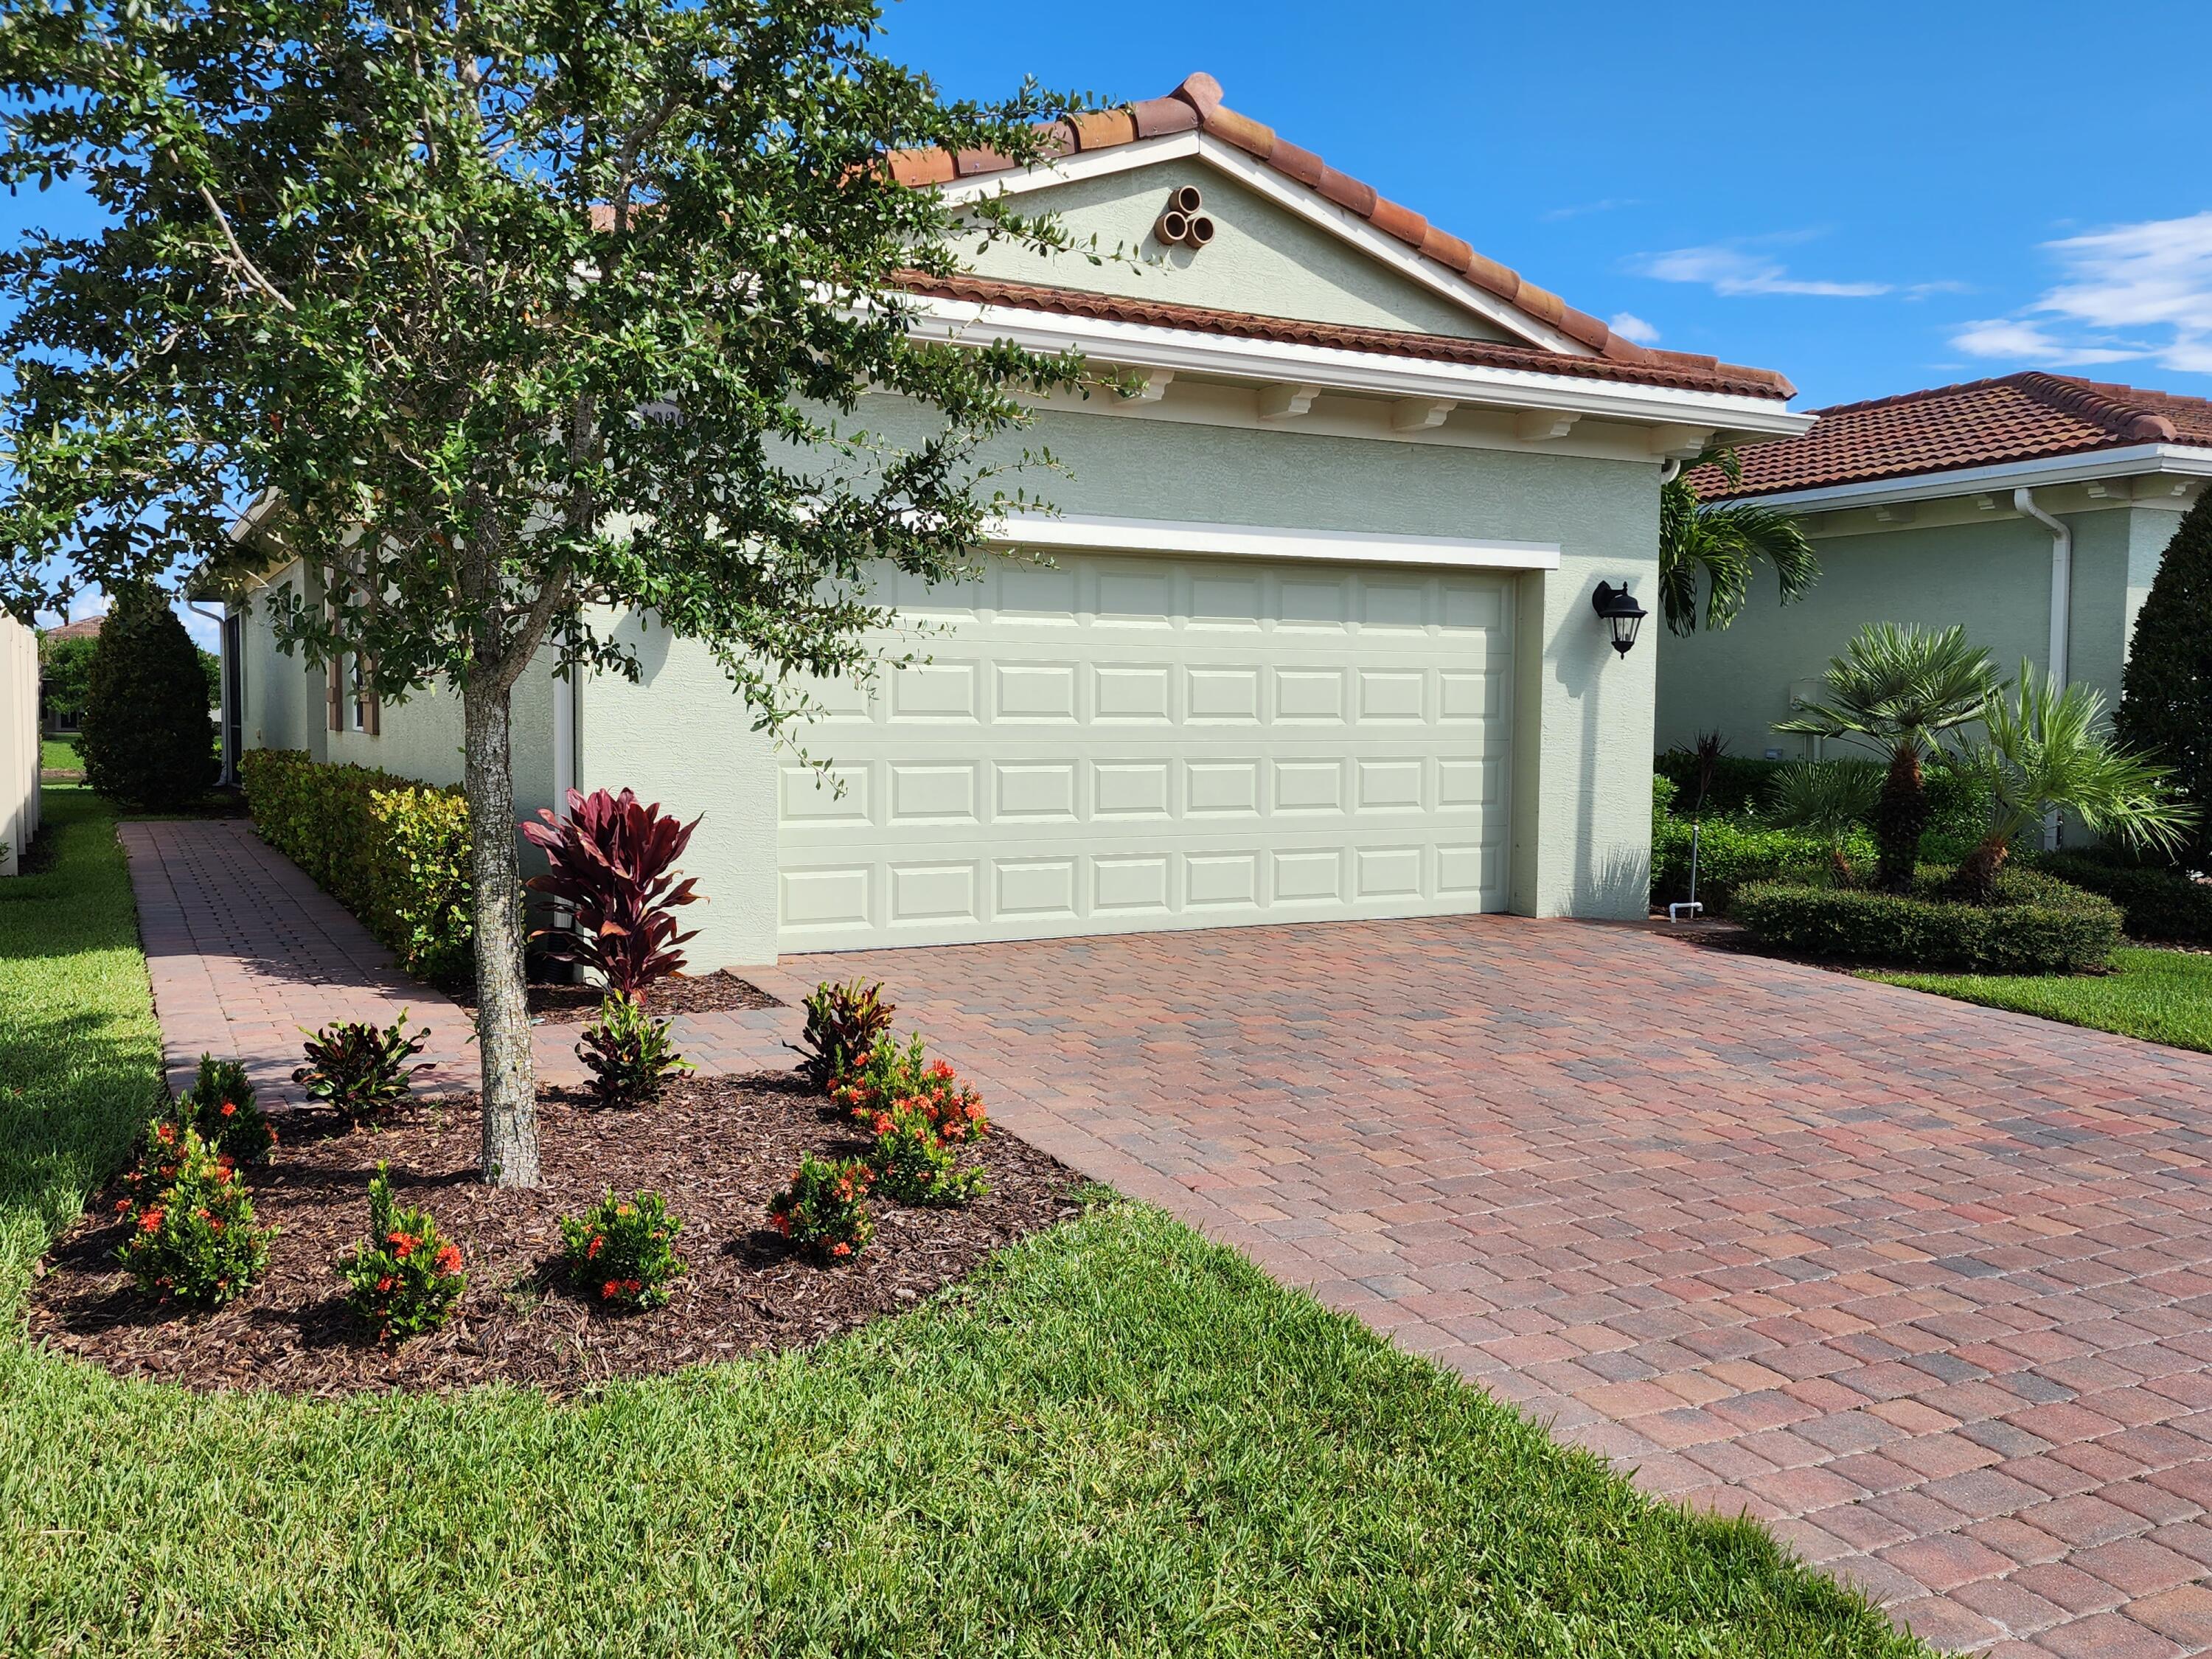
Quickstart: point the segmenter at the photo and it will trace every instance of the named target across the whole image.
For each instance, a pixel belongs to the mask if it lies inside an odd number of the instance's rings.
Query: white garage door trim
[[[829,713],[805,738],[845,787],[833,794],[805,763],[787,757],[778,776],[780,950],[792,951],[1468,912],[1505,908],[1516,579],[1514,571],[1192,555],[1073,551],[1049,565],[994,559],[975,585],[930,591],[898,578],[884,596],[921,634],[883,643],[927,653],[927,659],[885,673],[872,700],[839,684],[824,693]]]
[[[1561,550],[1558,544],[1327,531],[1094,515],[1064,514],[1002,520],[992,538],[998,544],[1236,557],[1239,556],[1484,569],[1550,571],[1559,569]]]

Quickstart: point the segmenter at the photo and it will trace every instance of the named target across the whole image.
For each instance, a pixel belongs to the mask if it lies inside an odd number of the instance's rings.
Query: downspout
[[[219,786],[228,787],[235,781],[235,767],[230,743],[231,723],[229,705],[231,674],[229,633],[226,611],[210,610],[190,599],[185,601],[187,609],[216,623],[219,645],[218,714],[222,762]]]
[[[553,811],[557,817],[567,815],[568,793],[576,787],[576,744],[580,664],[571,664],[566,678],[556,677],[552,684]],[[555,904],[555,927],[566,930],[573,921],[573,909],[564,900]]]
[[[2049,639],[2047,665],[2051,678],[2062,690],[2070,680],[2069,656],[2073,532],[2069,526],[2036,504],[2032,489],[2020,486],[2012,492],[2015,511],[2046,527],[2052,536]],[[2046,851],[2057,848],[2059,838],[2059,816],[2055,811],[2045,819],[2044,836]]]

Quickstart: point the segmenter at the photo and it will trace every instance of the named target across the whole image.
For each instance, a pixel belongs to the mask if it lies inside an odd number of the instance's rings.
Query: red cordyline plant
[[[677,880],[672,869],[700,820],[682,823],[625,788],[618,796],[601,788],[587,797],[574,789],[568,791],[566,818],[541,809],[541,823],[522,825],[524,835],[546,854],[550,869],[526,884],[568,905],[574,912],[574,929],[537,929],[549,955],[599,973],[609,991],[636,1000],[657,980],[681,971],[685,960],[678,947],[696,932],[678,933],[672,909],[696,901],[693,879]]]

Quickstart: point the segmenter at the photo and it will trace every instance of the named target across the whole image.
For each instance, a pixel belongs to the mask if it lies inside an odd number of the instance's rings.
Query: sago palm
[[[1776,569],[1784,604],[1798,597],[1819,578],[1819,566],[1809,544],[1794,518],[1757,501],[1703,502],[1689,479],[1698,467],[1715,465],[1733,486],[1741,480],[1741,461],[1732,448],[1711,448],[1662,487],[1659,592],[1668,629],[1681,635],[1693,633],[1698,625],[1698,592],[1701,582],[1705,590],[1705,625],[1716,632],[1727,628],[1741,611],[1759,565],[1767,564]]]
[[[1875,811],[1883,786],[1881,769],[1859,763],[1799,762],[1783,768],[1775,775],[1769,797],[1766,819],[1778,828],[1805,830],[1827,840],[1830,861],[1838,884],[1850,885],[1856,879],[1844,848],[1850,830]]]
[[[1956,884],[1967,896],[1986,901],[2014,839],[2056,809],[2071,811],[2093,834],[2115,834],[2131,847],[2171,851],[2195,822],[2195,814],[2174,790],[2172,769],[2113,742],[2102,720],[2105,702],[2099,692],[2081,684],[2063,685],[2022,661],[2016,698],[1991,692],[1981,714],[1984,735],[1963,746],[1956,763],[1983,779],[1990,790],[1993,811],[1984,835],[1957,871]]]
[[[1987,649],[1968,644],[1963,625],[1936,631],[1886,623],[1863,627],[1826,672],[1824,697],[1800,703],[1798,716],[1777,724],[1778,732],[1857,741],[1886,756],[1889,769],[1871,823],[1878,848],[1877,884],[1893,891],[1910,886],[1929,811],[1924,790],[1923,765],[1945,734],[1981,718],[1997,682]]]

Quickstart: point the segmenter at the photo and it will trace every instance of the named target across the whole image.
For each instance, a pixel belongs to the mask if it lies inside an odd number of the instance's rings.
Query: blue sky
[[[990,0],[902,0],[888,7],[884,49],[932,73],[949,95],[995,96],[1031,73],[1049,86],[1121,100],[1162,94],[1197,68],[1219,78],[1230,103],[1638,338],[1786,372],[1808,408],[2036,367],[2212,397],[2212,179],[2201,166],[2212,4],[2141,0],[2121,15],[2051,0],[1796,4],[1718,0],[1678,12],[1607,0],[1509,6],[1489,0],[1121,0],[1094,7]],[[74,217],[64,199],[0,197],[0,236]]]
[[[1164,94],[1195,68],[1219,79],[1228,101],[1594,314],[1638,319],[1662,345],[1784,370],[1808,408],[2035,367],[2212,396],[2212,179],[2202,165],[2212,5],[2151,0],[2118,10],[2043,0],[1654,4],[1343,0],[1126,0],[1091,6],[969,0],[904,0],[888,8],[886,46],[958,95],[989,95],[1033,73],[1048,85],[1125,99]]]

